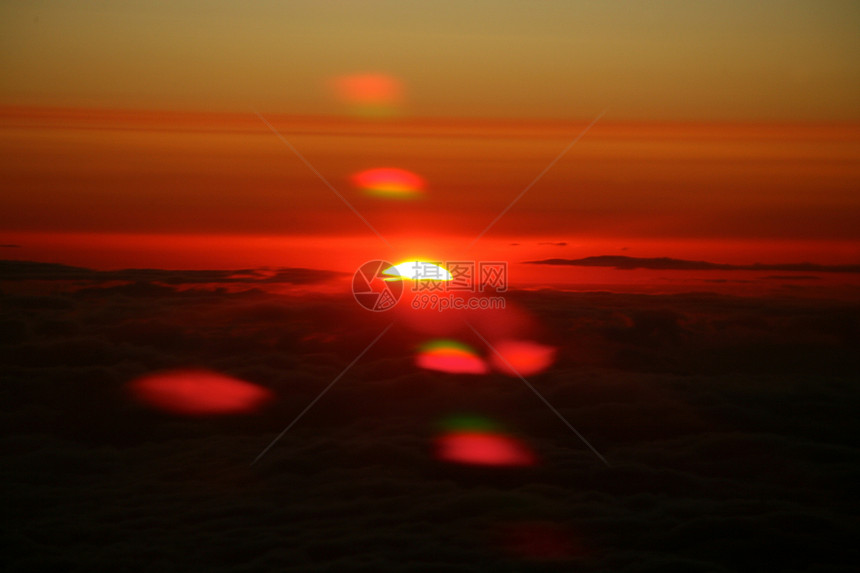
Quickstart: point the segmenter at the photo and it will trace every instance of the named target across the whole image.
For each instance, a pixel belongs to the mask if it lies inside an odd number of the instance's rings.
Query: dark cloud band
[[[679,259],[665,257],[655,258],[641,258],[622,256],[603,255],[574,259],[553,258],[541,260],[525,261],[525,264],[532,264],[562,266],[603,267],[624,270],[648,269],[653,270],[716,271],[736,271],[801,272],[860,273],[860,265],[826,265],[804,262],[800,263],[768,264],[757,263],[750,265],[737,265]]]

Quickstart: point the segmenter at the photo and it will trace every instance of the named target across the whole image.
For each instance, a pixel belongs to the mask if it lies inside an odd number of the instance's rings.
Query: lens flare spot
[[[459,342],[450,340],[434,340],[421,346],[416,357],[416,363],[420,368],[458,374],[486,374],[489,369],[483,359],[469,346]]]
[[[586,550],[582,543],[572,530],[560,524],[546,521],[528,521],[506,524],[499,528],[498,543],[502,550],[515,558],[531,561],[565,561],[580,558],[586,556]]]
[[[383,271],[383,274],[390,275],[393,280],[400,280],[404,279],[415,280],[424,280],[447,281],[452,280],[452,276],[446,269],[439,265],[434,263],[422,261],[406,261],[393,266]]]
[[[382,117],[396,115],[399,107],[403,100],[404,88],[400,80],[390,75],[381,73],[365,73],[339,76],[334,78],[330,81],[330,86],[336,98],[342,103],[348,106],[351,112],[355,115],[363,117]]]
[[[362,171],[355,174],[351,177],[353,185],[372,195],[390,198],[413,198],[421,194],[426,185],[425,179],[416,174],[404,169],[389,167],[382,167]]]
[[[537,460],[535,454],[526,446],[515,438],[504,435],[480,432],[463,431],[448,433],[436,439],[436,454],[438,459],[446,462],[470,465],[489,466],[524,467],[534,465]]]
[[[506,340],[494,344],[494,351],[490,359],[493,367],[504,374],[512,376],[521,375],[525,376],[539,373],[551,366],[555,358],[556,348],[530,341]]]
[[[190,369],[166,371],[147,375],[130,382],[129,388],[133,396],[141,402],[159,409],[180,415],[198,416],[249,413],[256,410],[272,398],[272,393],[267,389],[248,382],[212,371]]]

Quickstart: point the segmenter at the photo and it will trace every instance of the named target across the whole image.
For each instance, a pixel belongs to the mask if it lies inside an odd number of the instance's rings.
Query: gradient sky
[[[845,571],[858,562],[856,497],[860,334],[860,1],[796,0],[512,0],[0,1],[0,480],[4,485],[4,565],[9,571],[62,570],[350,571]],[[474,284],[384,281],[379,262],[475,263]],[[495,289],[479,263],[507,263],[507,288]]]
[[[34,3],[2,3],[3,47],[0,57],[0,241],[4,258],[32,259],[103,267],[297,265],[349,269],[369,258],[575,258],[599,255],[662,256],[740,264],[808,261],[847,265],[860,260],[860,115],[860,10],[854,2],[654,2],[608,3],[552,2],[388,3],[384,2],[146,3]],[[355,173],[382,166],[411,170],[427,183],[410,201],[369,194],[352,184]],[[386,247],[252,111],[257,108],[394,246]],[[606,114],[466,255],[463,250],[594,118]],[[377,102],[345,101],[336,88],[357,74],[376,74]]]
[[[2,34],[0,101],[4,103],[96,107],[243,110],[253,105],[270,112],[327,114],[338,110],[325,88],[326,78],[363,71],[386,72],[404,80],[408,95],[407,113],[422,116],[485,116],[575,118],[592,117],[609,106],[615,119],[827,119],[858,119],[860,42],[860,7],[853,1],[585,2],[337,2],[327,1],[263,2],[4,2],[0,7]]]

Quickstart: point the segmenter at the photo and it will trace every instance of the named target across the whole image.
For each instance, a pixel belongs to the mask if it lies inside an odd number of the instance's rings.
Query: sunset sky
[[[442,9],[428,3],[360,2],[169,3],[35,3],[4,3],[0,129],[0,235],[4,257],[112,267],[151,265],[175,268],[297,265],[351,270],[368,258],[506,258],[512,262],[605,255],[677,258],[743,264],[811,261],[822,264],[848,264],[860,261],[860,133],[857,103],[860,99],[860,11],[853,2],[580,3],[454,2]],[[426,183],[404,200],[363,192],[352,179],[361,171],[380,167],[408,170]],[[605,278],[562,269],[520,269],[523,282],[598,282]],[[596,118],[598,122],[467,253],[463,250]],[[260,118],[264,118],[386,239],[382,242]]]
[[[455,572],[854,571],[856,564],[860,310],[860,3],[855,0],[451,1],[0,1],[0,402],[0,476],[8,571],[442,571]],[[446,274],[444,281],[397,280],[416,260]],[[479,265],[470,280],[454,270]]]
[[[3,2],[2,100],[3,104],[97,108],[246,111],[253,106],[270,113],[329,115],[340,111],[326,89],[327,79],[345,74],[380,71],[400,79],[405,85],[404,113],[420,117],[485,117],[590,119],[607,107],[609,120],[858,120],[860,41],[857,36],[860,7],[853,1],[681,2],[499,2],[484,0],[466,2],[314,1],[233,3],[228,1],[154,3],[121,1],[113,2]]]

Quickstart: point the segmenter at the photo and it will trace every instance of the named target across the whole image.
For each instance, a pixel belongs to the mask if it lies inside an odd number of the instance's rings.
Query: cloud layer
[[[4,281],[23,281],[34,280],[57,281],[79,281],[101,283],[112,281],[131,282],[150,282],[170,285],[226,283],[269,283],[310,284],[329,280],[343,274],[334,271],[300,268],[217,270],[174,270],[152,269],[129,269],[102,271],[53,263],[47,263],[28,261],[0,260],[0,275]]]
[[[655,296],[605,293],[528,292],[509,295],[538,318],[559,351],[555,366],[529,380],[612,464],[605,468],[519,380],[496,373],[481,377],[421,371],[412,360],[423,339],[397,323],[254,467],[249,462],[350,363],[392,319],[384,313],[365,313],[350,297],[278,295],[258,291],[252,274],[245,291],[189,290],[161,279],[121,291],[112,287],[114,275],[87,289],[46,295],[0,294],[0,363],[3,372],[2,459],[8,570],[201,569],[216,571],[678,571],[845,570],[856,561],[854,487],[858,464],[856,412],[860,307],[852,303],[810,299],[760,299],[701,294]],[[169,415],[135,401],[127,383],[154,370],[202,367],[257,384],[273,392],[274,399],[257,413],[215,419]],[[541,463],[527,467],[462,467],[435,460],[432,449],[440,420],[460,413],[484,416],[534,451]],[[17,275],[50,277],[46,266]],[[57,267],[57,278],[84,272]],[[479,348],[465,327],[458,337]]]
[[[860,265],[824,265],[805,262],[801,263],[769,264],[756,263],[751,265],[738,265],[678,259],[664,257],[656,258],[640,258],[624,256],[605,255],[574,259],[566,259],[554,258],[541,260],[525,261],[526,264],[565,266],[605,267],[623,270],[648,269],[657,270],[710,271],[764,271],[795,272],[860,273]]]

